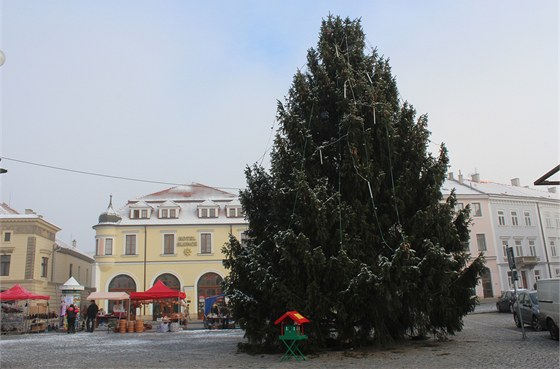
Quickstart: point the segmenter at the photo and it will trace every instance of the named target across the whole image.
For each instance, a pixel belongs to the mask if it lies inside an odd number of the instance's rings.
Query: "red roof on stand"
[[[149,289],[144,292],[130,292],[130,300],[150,300],[170,298],[179,298],[183,299],[186,298],[186,294],[184,292],[173,290],[168,287],[161,281],[157,281],[155,285]]]
[[[0,293],[0,301],[26,300],[49,300],[51,296],[45,295],[40,295],[32,293],[24,288],[20,284],[15,284],[12,288]]]
[[[288,311],[275,321],[274,324],[276,325],[278,324],[287,318],[289,318],[293,321],[298,324],[301,324],[310,322],[306,317],[302,316],[299,312],[295,311]]]

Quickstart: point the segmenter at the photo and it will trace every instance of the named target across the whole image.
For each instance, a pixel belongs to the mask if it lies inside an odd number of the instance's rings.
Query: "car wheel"
[[[531,324],[533,329],[536,331],[542,331],[543,329],[542,324],[541,326],[540,321],[537,316],[533,316]]]
[[[521,326],[521,322],[517,314],[515,312],[513,315],[514,319],[514,321],[517,327],[520,328]]]
[[[559,340],[559,329],[557,325],[551,320],[553,319],[548,319],[547,322],[547,327],[553,340]]]

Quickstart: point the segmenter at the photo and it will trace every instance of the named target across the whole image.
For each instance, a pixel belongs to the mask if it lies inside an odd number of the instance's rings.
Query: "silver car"
[[[513,313],[514,321],[517,327],[521,327],[521,320],[518,315],[518,305],[524,325],[529,324],[536,331],[541,331],[543,327],[542,317],[540,313],[539,304],[537,296],[537,291],[523,291],[518,294],[517,301],[513,305]]]

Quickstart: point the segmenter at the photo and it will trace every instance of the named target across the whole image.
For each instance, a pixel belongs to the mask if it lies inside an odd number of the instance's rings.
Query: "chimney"
[[[35,214],[35,212],[31,209],[25,209],[25,214],[29,215],[31,214]]]
[[[459,183],[463,184],[463,176],[461,172],[462,171],[459,171],[458,178]]]
[[[74,240],[72,242],[72,247],[76,248],[77,244],[77,242],[78,241]]]
[[[556,193],[557,191],[556,187],[548,187],[548,192],[551,193]]]
[[[472,181],[478,183],[480,182],[480,175],[479,173],[475,173],[471,175]]]
[[[453,172],[449,172],[448,175],[448,179],[450,180],[454,180],[454,174]]]
[[[511,185],[517,187],[521,186],[520,185],[520,179],[518,178],[515,178],[511,179]]]

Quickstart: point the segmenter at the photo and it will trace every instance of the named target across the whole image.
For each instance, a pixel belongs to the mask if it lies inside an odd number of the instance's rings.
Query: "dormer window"
[[[151,217],[151,213],[152,209],[149,205],[142,201],[137,203],[132,204],[129,206],[130,210],[130,218],[133,219],[147,219]]]
[[[218,205],[211,201],[207,200],[202,203],[203,204],[198,205],[198,217],[201,218],[217,218],[219,215],[219,205]]]
[[[244,215],[241,204],[240,203],[237,199],[225,205],[226,212],[226,216],[229,218],[239,218],[244,217]]]
[[[158,211],[158,217],[161,219],[174,219],[178,218],[179,213],[180,209],[179,205],[172,201],[167,201],[165,202],[159,206]]]
[[[244,215],[241,206],[226,206],[227,217],[232,218],[236,218],[245,216]]]

